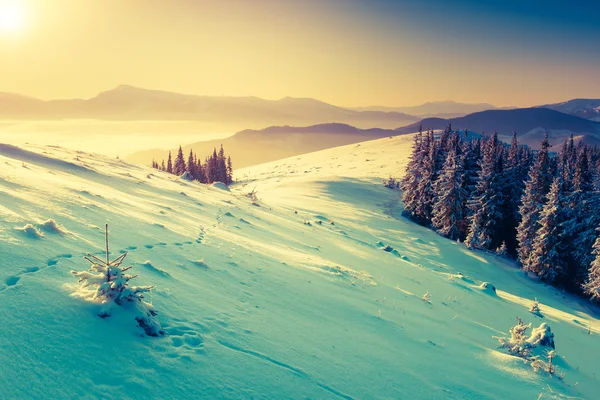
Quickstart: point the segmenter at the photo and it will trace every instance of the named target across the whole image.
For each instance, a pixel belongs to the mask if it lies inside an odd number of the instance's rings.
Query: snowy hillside
[[[186,181],[156,170],[97,155],[51,147],[0,147],[0,398],[150,398],[173,399],[193,398],[430,399],[476,399],[597,398],[600,381],[600,322],[586,303],[526,278],[509,263],[494,256],[468,250],[402,218],[398,191],[383,188],[382,178],[402,176],[412,143],[412,134],[334,148],[236,171],[239,182],[229,190]],[[145,299],[153,303],[166,336],[147,337],[125,310],[104,319],[97,317],[99,306],[70,295],[79,287],[69,270],[86,270],[85,252],[100,256],[104,250],[103,224],[109,223],[112,258],[126,251],[138,284],[157,286]],[[558,368],[565,380],[535,372],[520,359],[504,354],[494,336],[508,336],[517,316],[536,327],[547,322],[555,336]],[[527,312],[537,296],[544,319]],[[497,293],[479,287],[484,281],[495,285]],[[246,195],[253,190],[258,194],[256,204]],[[428,291],[430,303],[421,299]]]

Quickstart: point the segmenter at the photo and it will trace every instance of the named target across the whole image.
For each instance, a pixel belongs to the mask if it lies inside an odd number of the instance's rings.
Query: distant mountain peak
[[[113,89],[113,91],[150,91],[150,89],[147,89],[126,84],[120,84]]]

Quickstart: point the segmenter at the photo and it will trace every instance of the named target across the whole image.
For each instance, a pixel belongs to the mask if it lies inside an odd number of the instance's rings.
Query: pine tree
[[[209,178],[209,183],[213,183],[218,181],[219,179],[218,162],[218,156],[215,148],[212,155],[209,159],[208,162],[209,168],[208,172]]]
[[[496,254],[501,257],[507,257],[509,253],[508,254],[508,249],[505,241],[503,241],[501,245],[495,250]]]
[[[206,184],[207,182],[206,171],[206,167],[205,163],[204,166],[201,161],[202,160],[198,160],[197,163],[197,172],[198,178],[197,178],[201,183]]]
[[[479,173],[481,169],[480,162],[481,162],[480,141],[479,137],[469,141],[464,141],[462,145],[462,152],[464,157],[465,182],[464,187],[467,193],[467,197],[471,198],[477,184]],[[467,207],[467,216],[471,215],[470,211]]]
[[[160,168],[161,171],[166,171],[165,162],[163,158]]]
[[[464,187],[464,159],[460,152],[460,144],[458,140],[458,135],[448,138],[448,152],[444,166],[439,178],[433,185],[433,189],[435,193],[436,201],[433,207],[432,225],[440,235],[447,237],[454,240],[464,237],[466,226],[465,213],[467,197],[467,193]]]
[[[503,204],[502,202],[502,213],[504,217],[502,223],[500,235],[502,240],[506,243],[507,251],[514,253],[517,247],[516,235],[516,231],[519,220],[519,207],[524,188],[524,181],[521,172],[520,147],[518,144],[516,131],[515,132],[508,152],[505,152],[505,160],[501,178]]]
[[[187,168],[186,170],[190,176],[190,178],[194,180],[197,179],[196,164],[194,160],[194,155],[192,150],[190,150],[190,153],[188,159]]]
[[[173,173],[178,176],[182,175],[186,170],[186,165],[183,153],[181,146],[180,145],[178,152],[173,169]]]
[[[524,192],[519,210],[521,220],[517,229],[517,239],[519,243],[518,253],[519,259],[523,269],[527,270],[529,266],[529,257],[531,253],[533,242],[538,226],[538,221],[541,211],[546,200],[546,195],[549,191],[552,178],[548,152],[549,144],[547,134],[542,142],[541,149],[537,152],[534,163],[530,169]]]
[[[226,159],[224,151],[222,144],[221,146],[218,154],[217,163],[218,174],[218,178],[217,180],[223,183],[228,184],[227,181],[227,172]]]
[[[127,273],[131,266],[125,267],[121,266],[128,253],[122,254],[110,262],[109,256],[108,225],[105,225],[106,260],[87,253],[85,257],[91,264],[88,271],[70,271],[82,284],[80,290],[77,294],[102,306],[98,315],[103,318],[109,317],[117,306],[130,310],[138,324],[149,336],[159,336],[165,334],[156,318],[157,312],[152,305],[144,301],[144,294],[152,290],[154,286],[132,286],[129,281],[137,276]]]
[[[561,177],[556,177],[552,183],[548,199],[541,212],[539,222],[540,227],[537,231],[532,244],[531,254],[529,258],[528,270],[540,276],[542,280],[554,283],[560,282],[565,275],[567,266],[563,254],[565,244],[562,238],[562,231],[560,218],[562,213],[561,194],[563,183]]]
[[[415,214],[418,202],[418,196],[417,187],[422,177],[421,172],[421,168],[424,156],[423,149],[424,144],[422,132],[420,130],[414,137],[412,153],[407,164],[405,176],[401,179],[402,198],[404,205],[404,214],[410,218],[415,219],[416,215]]]
[[[473,212],[469,222],[469,232],[465,241],[466,246],[471,248],[494,249],[500,245],[498,232],[502,218],[501,208],[502,204],[501,184],[502,162],[502,157],[498,157],[500,147],[496,133],[490,139],[486,141],[478,182],[473,197],[469,202],[469,206]]]
[[[586,295],[590,296],[591,300],[596,301],[600,301],[600,237],[596,239],[596,240],[593,246],[593,253],[596,257],[591,264],[588,277],[586,282],[582,286],[583,290]]]
[[[438,177],[437,162],[439,150],[439,144],[435,141],[433,131],[430,131],[426,138],[425,144],[422,148],[421,179],[417,183],[416,192],[416,208],[414,214],[415,221],[423,225],[428,225],[431,221],[433,205],[435,201],[435,195],[433,189],[433,184]]]
[[[574,138],[572,133],[570,138],[566,139],[563,145],[563,147],[559,156],[559,171],[566,186],[566,190],[570,191],[574,172],[577,159],[577,156],[574,144]]]
[[[567,251],[569,260],[569,269],[567,273],[567,286],[576,290],[580,288],[587,278],[589,265],[594,261],[592,250],[597,234],[596,228],[600,222],[600,218],[597,215],[597,195],[593,190],[593,181],[592,172],[589,166],[589,159],[587,147],[582,147],[576,156],[571,187],[572,191],[567,202],[568,206],[564,223],[565,237],[569,244]]]
[[[233,181],[233,169],[232,164],[231,157],[228,157],[227,160],[227,183],[228,185],[232,183]]]
[[[167,164],[167,169],[165,170],[169,173],[173,173],[173,169],[172,162],[171,152],[169,152]]]

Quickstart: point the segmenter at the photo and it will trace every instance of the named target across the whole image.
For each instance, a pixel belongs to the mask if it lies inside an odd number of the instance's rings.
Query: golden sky
[[[14,92],[47,99],[80,97],[87,98],[121,84],[193,94],[260,97],[270,99],[286,97],[311,97],[342,106],[380,105],[397,106],[449,99],[465,102],[488,102],[497,105],[523,106],[560,101],[575,97],[600,97],[600,59],[592,49],[576,48],[562,39],[552,43],[542,38],[543,31],[519,30],[527,20],[516,20],[511,27],[511,19],[482,21],[473,16],[473,25],[465,25],[465,13],[456,13],[451,20],[447,14],[428,13],[410,0],[402,4],[388,0],[0,0],[0,14],[9,3],[18,5],[21,21],[17,29],[0,29],[0,91]],[[579,31],[565,29],[560,38],[578,39]],[[597,31],[589,31],[587,37],[596,38]]]

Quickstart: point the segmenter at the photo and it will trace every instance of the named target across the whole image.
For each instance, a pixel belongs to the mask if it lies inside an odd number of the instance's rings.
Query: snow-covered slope
[[[530,280],[502,259],[468,250],[400,217],[399,192],[384,188],[380,179],[401,175],[412,143],[410,135],[345,146],[241,170],[231,191],[184,181],[161,172],[96,155],[50,147],[16,148],[0,144],[0,398],[295,398],[527,399],[575,396],[591,399],[597,396],[600,374],[600,322],[583,302]],[[157,338],[144,337],[125,311],[104,319],[97,317],[98,307],[70,295],[78,285],[68,271],[87,269],[84,253],[102,254],[104,223],[109,223],[113,255],[126,251],[138,284],[151,284],[157,287],[147,298],[160,313],[157,318],[168,335]],[[546,321],[555,333],[559,369],[565,373],[564,381],[535,373],[519,359],[503,354],[493,336],[506,336],[517,315],[536,326]],[[527,312],[535,296],[540,300],[543,320]],[[478,287],[484,280],[497,286],[497,296]],[[255,189],[259,199],[257,206],[245,195]],[[431,304],[420,299],[428,291]],[[34,227],[42,236],[28,234]]]

